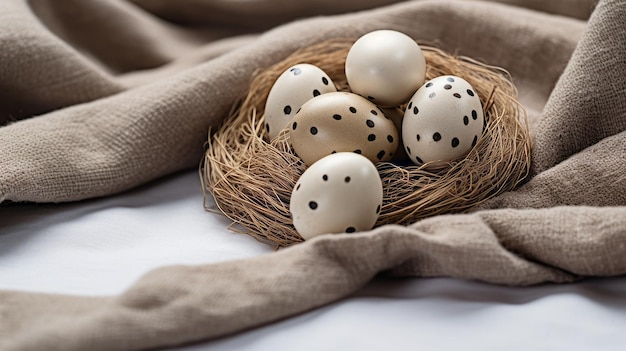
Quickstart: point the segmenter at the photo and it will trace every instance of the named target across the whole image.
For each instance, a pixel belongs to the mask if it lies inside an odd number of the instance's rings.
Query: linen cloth
[[[626,75],[626,7],[622,1],[524,1],[409,1],[382,7],[391,1],[348,2],[341,6],[325,1],[305,1],[301,7],[284,6],[282,1],[219,2],[205,1],[77,1],[12,0],[0,2],[0,124],[0,201],[64,202],[118,193],[172,172],[196,166],[202,155],[207,129],[217,126],[246,87],[253,72],[281,59],[296,49],[331,37],[360,35],[376,29],[395,29],[416,38],[509,70],[530,116],[534,144],[532,178],[516,191],[503,194],[470,213],[432,217],[407,227],[388,225],[366,233],[325,236],[273,253],[249,259],[209,265],[164,267],[147,274],[119,296],[85,297],[5,291],[0,293],[0,349],[15,350],[133,350],[160,347],[223,336],[324,305],[352,293],[380,273],[403,276],[446,276],[512,285],[526,285],[544,282],[569,282],[589,276],[609,276],[626,274]]]

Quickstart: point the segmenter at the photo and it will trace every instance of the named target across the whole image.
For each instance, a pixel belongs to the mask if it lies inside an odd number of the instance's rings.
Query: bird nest
[[[200,170],[203,193],[212,195],[218,210],[233,221],[232,230],[250,235],[259,241],[279,247],[291,245],[303,241],[293,226],[289,208],[290,197],[294,186],[306,167],[292,150],[288,141],[288,133],[282,133],[272,141],[267,140],[263,113],[269,92],[279,75],[294,64],[305,63],[316,65],[326,72],[340,91],[350,91],[344,70],[346,56],[355,38],[329,40],[298,50],[283,60],[254,74],[247,92],[235,105],[219,129],[209,132],[208,146]],[[470,83],[480,98],[485,118],[485,129],[475,147],[463,158],[434,169],[426,165],[416,166],[406,161],[382,162],[376,164],[383,183],[383,204],[376,226],[391,224],[408,225],[424,218],[442,214],[465,212],[487,200],[518,186],[529,175],[531,143],[525,111],[516,100],[517,92],[507,72],[500,68],[489,66],[466,57],[456,57],[437,48],[421,45],[427,65],[426,81],[442,75],[457,75]]]

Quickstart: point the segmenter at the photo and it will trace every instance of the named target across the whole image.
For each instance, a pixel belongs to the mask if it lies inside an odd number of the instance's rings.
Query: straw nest
[[[203,193],[212,195],[219,210],[233,221],[232,230],[250,235],[262,242],[280,247],[287,246],[303,241],[293,226],[288,208],[292,189],[306,167],[290,148],[287,135],[283,133],[270,142],[266,139],[263,113],[266,99],[274,82],[283,71],[297,63],[310,63],[323,69],[335,83],[339,91],[349,91],[344,71],[345,58],[355,38],[329,40],[296,51],[285,59],[254,74],[247,93],[235,105],[219,129],[209,133],[208,147],[200,167]],[[521,183],[529,173],[531,144],[525,111],[516,100],[516,91],[507,72],[496,67],[488,66],[466,57],[456,57],[433,47],[421,45],[427,64],[426,80],[449,74],[464,78],[472,85],[482,102],[486,123],[484,132],[477,144],[465,157],[437,169],[400,162],[381,162],[376,165],[383,182],[383,205],[376,226],[387,224],[410,224],[424,218],[441,214],[463,212],[503,192],[511,190]]]

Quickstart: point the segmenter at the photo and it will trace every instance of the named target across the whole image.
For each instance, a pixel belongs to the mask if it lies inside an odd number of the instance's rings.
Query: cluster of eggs
[[[483,130],[484,118],[480,99],[468,82],[457,76],[439,76],[425,83],[426,63],[419,45],[407,35],[393,30],[378,30],[362,36],[351,47],[346,58],[345,69],[346,78],[352,93],[338,92],[331,78],[322,70],[314,65],[303,63],[291,67],[281,74],[270,90],[265,107],[265,124],[267,135],[272,139],[284,129],[288,130],[290,142],[295,152],[308,167],[295,185],[290,202],[290,209],[296,230],[305,240],[320,234],[370,230],[380,214],[383,194],[382,183],[374,162],[393,160],[397,153],[404,153],[414,164],[427,166],[455,160],[465,155],[477,142]],[[403,112],[398,107],[407,104]]]

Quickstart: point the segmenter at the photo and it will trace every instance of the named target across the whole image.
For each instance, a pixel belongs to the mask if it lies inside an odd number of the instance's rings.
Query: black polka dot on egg
[[[334,150],[330,153],[333,154],[337,153],[338,152]]]
[[[328,175],[324,174],[322,177],[323,180],[326,181],[328,180]]]
[[[334,114],[333,117],[333,119],[337,120],[341,120],[342,118],[342,116],[338,114]]]
[[[368,119],[367,121],[366,119],[366,123],[368,127],[373,128],[375,126],[374,122]]]
[[[266,123],[265,126],[268,133],[269,133],[270,129],[270,127],[268,123]]]
[[[454,137],[451,142],[451,146],[454,148],[456,148],[459,144],[459,139],[455,137]]]
[[[465,124],[466,126],[469,124],[469,120],[468,116],[464,116],[463,119],[464,126]]]
[[[477,119],[477,112],[474,110],[472,110],[472,119],[475,120]]]
[[[349,183],[351,180],[352,179],[348,176],[344,178],[345,183]]]
[[[301,108],[299,108],[296,112],[297,115],[301,110]]]
[[[377,115],[379,114],[374,110],[369,111],[372,113],[370,114]]]
[[[447,83],[444,87],[444,89],[448,90],[452,88],[452,85],[448,84]]]
[[[421,164],[422,164],[424,163],[422,159],[418,156],[415,157],[417,162]]]
[[[437,132],[436,131],[433,135],[433,140],[436,141],[440,141],[441,139],[441,134]]]
[[[419,134],[417,134],[416,137],[417,141],[420,141],[421,138]]]
[[[385,156],[385,152],[386,151],[382,150],[377,154],[377,159],[380,160]]]
[[[411,154],[411,150],[410,147],[406,146],[407,155],[408,153],[410,155]]]
[[[476,134],[472,142],[471,146],[474,147],[476,145],[477,141],[477,136]]]
[[[430,82],[426,84],[425,87],[428,88],[432,86],[433,84],[434,83]]]
[[[389,135],[388,134],[387,139],[389,143],[393,143],[394,139],[393,136]]]
[[[312,135],[316,135],[318,133],[318,129],[317,128],[313,126],[313,127],[310,128],[310,132]]]
[[[320,95],[322,93],[318,92],[320,91],[316,89],[314,90],[313,91],[313,96],[315,97]]]
[[[374,134],[369,134],[367,139],[371,142],[376,140],[376,135]]]
[[[352,107],[349,107],[350,112],[355,113],[357,112],[356,108]]]
[[[346,233],[353,233],[357,230],[353,227],[350,227],[346,228]]]
[[[382,206],[378,205],[376,211],[377,214],[381,213],[380,212],[381,207]]]
[[[454,79],[452,77],[448,77],[446,80],[449,82],[454,82]]]
[[[292,127],[293,130],[296,130],[297,126],[297,122],[293,122]]]
[[[375,98],[371,96],[367,96],[368,99],[371,100],[375,100]]]
[[[309,208],[313,210],[317,209],[318,205],[315,201],[310,201],[308,205],[309,205]]]
[[[417,106],[414,106],[413,109],[413,114],[417,115],[419,112],[419,110]]]
[[[407,107],[407,110],[410,110],[412,107],[412,101],[410,101]]]
[[[437,93],[433,92],[429,94],[429,98],[433,98],[437,95],[435,94]]]
[[[453,96],[457,98],[461,98],[461,95],[458,93],[454,93]]]
[[[300,189],[301,185],[302,184],[298,184],[296,187],[296,191]]]
[[[322,77],[322,81],[324,85],[328,85],[329,83],[328,79],[326,77]]]
[[[284,114],[289,115],[291,112],[292,111],[291,106],[287,105],[286,105],[283,110]]]
[[[359,154],[360,154],[363,152],[359,149],[357,149],[352,152]]]
[[[296,67],[293,68],[289,70],[295,75],[299,75],[301,73],[301,69]]]
[[[473,91],[471,89],[467,89],[467,94],[473,97],[475,95]]]

